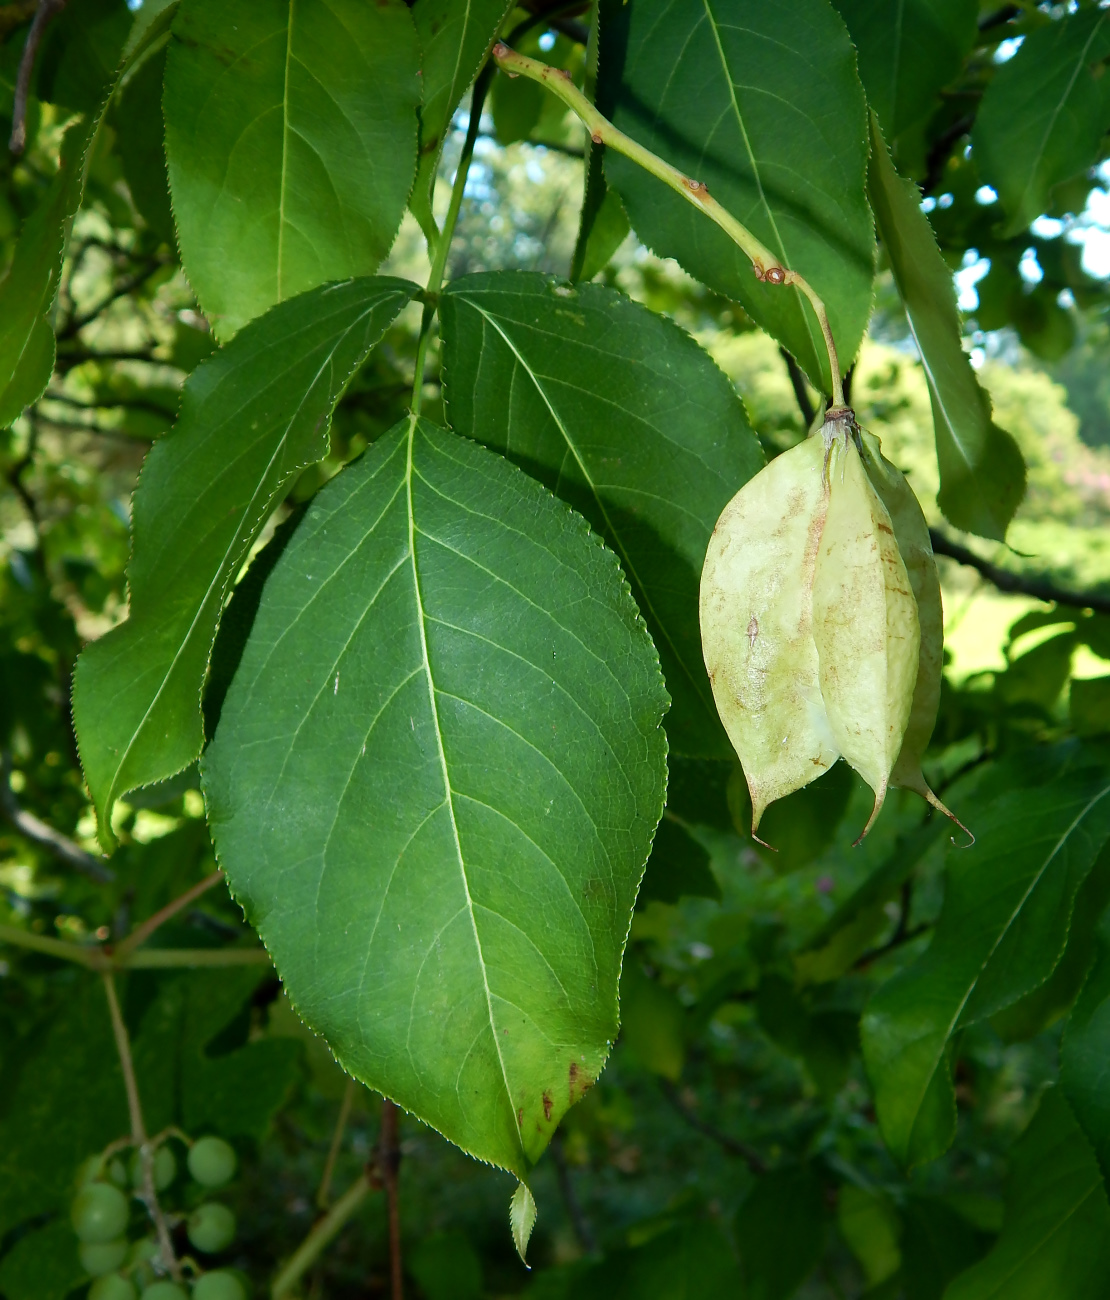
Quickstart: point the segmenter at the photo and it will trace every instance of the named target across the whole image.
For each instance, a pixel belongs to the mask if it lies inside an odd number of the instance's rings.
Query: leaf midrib
[[[407,499],[408,545],[423,667],[427,686],[429,707],[436,739],[445,796],[463,889],[486,1000],[489,1028],[497,1054],[510,1115],[513,1117],[512,1093],[498,1035],[483,949],[475,915],[475,906],[471,896],[454,804],[454,794],[447,763],[427,643],[425,611],[416,556],[416,533],[413,497],[413,456],[418,417],[410,413],[407,440],[405,483]],[[513,1127],[525,1164],[527,1158],[519,1128],[514,1123]]]

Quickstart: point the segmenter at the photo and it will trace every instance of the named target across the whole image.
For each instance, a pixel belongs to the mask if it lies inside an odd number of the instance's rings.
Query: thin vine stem
[[[117,946],[114,953],[116,962],[125,963],[132,953],[156,930],[190,903],[220,882],[223,878],[222,870],[217,868],[214,872],[173,900],[135,928],[130,935]]]
[[[365,1170],[346,1192],[314,1226],[275,1279],[271,1288],[271,1300],[281,1300],[295,1288],[302,1277],[315,1262],[355,1212],[370,1191],[379,1186],[369,1170]]]
[[[492,49],[494,63],[510,76],[524,76],[542,85],[566,104],[585,125],[594,144],[607,146],[628,157],[703,212],[723,230],[750,260],[757,279],[773,285],[792,285],[807,298],[818,320],[828,354],[832,383],[833,409],[845,407],[843,383],[834,339],[824,303],[803,276],[787,267],[750,231],[710,195],[705,183],[689,177],[623,133],[604,117],[574,84],[568,73],[517,53],[500,41]]]
[[[131,1140],[139,1152],[141,1176],[140,1196],[154,1225],[159,1246],[160,1264],[175,1281],[180,1281],[182,1276],[180,1264],[175,1254],[165,1217],[158,1202],[153,1173],[154,1145],[147,1136],[133,1063],[129,1037],[121,1012],[112,971],[104,971],[102,975],[115,1042],[123,1076],[130,1120]]]
[[[335,1167],[358,1086],[356,1080],[348,1078],[328,1153],[316,1197],[317,1207],[326,1211],[330,1199],[331,1185]]]

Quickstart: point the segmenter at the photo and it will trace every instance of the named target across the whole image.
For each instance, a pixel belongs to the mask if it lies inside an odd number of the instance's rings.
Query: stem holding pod
[[[833,408],[844,408],[844,391],[838,356],[824,303],[802,275],[786,267],[761,241],[710,195],[705,183],[689,177],[623,133],[604,117],[574,84],[567,72],[522,55],[499,42],[492,49],[493,61],[509,76],[524,76],[542,85],[566,104],[583,122],[595,144],[603,144],[627,156],[702,211],[724,231],[751,261],[756,278],[768,284],[794,286],[808,299],[820,325],[828,354],[832,383]]]

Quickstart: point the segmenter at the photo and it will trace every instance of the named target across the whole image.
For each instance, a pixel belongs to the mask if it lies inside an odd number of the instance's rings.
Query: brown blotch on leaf
[[[549,1121],[551,1117],[553,1107],[553,1103],[551,1095],[549,1091],[544,1091],[542,1098],[542,1102],[545,1119]]]
[[[522,1107],[517,1109],[516,1115],[518,1126],[518,1128],[522,1128],[524,1112]]]

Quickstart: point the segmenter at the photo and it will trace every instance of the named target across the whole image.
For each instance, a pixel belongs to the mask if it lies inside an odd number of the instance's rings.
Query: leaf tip
[[[531,1269],[526,1260],[526,1251],[537,1217],[537,1208],[533,1195],[526,1183],[520,1181],[511,1200],[509,1213],[510,1225],[516,1250],[525,1267]]]

